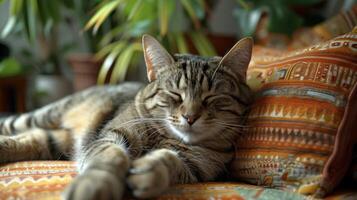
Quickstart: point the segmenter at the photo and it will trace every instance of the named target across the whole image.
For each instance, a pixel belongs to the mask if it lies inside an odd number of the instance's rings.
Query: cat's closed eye
[[[203,100],[203,105],[208,106],[214,105],[215,106],[222,106],[231,105],[232,103],[232,98],[230,96],[224,95],[208,95],[210,96],[206,96]]]
[[[183,100],[181,94],[180,94],[177,92],[171,91],[167,91],[167,95],[173,99],[176,103],[181,103]]]

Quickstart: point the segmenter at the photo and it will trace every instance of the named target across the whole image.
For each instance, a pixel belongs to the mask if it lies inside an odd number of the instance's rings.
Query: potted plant
[[[127,74],[129,69],[133,69],[140,60],[141,56],[141,37],[144,33],[148,33],[159,39],[164,46],[171,52],[186,53],[193,50],[189,47],[192,47],[201,55],[210,56],[216,55],[215,49],[205,35],[205,31],[202,26],[202,22],[205,18],[207,3],[202,0],[184,0],[180,1],[170,0],[112,0],[102,2],[96,7],[95,12],[88,22],[85,27],[86,30],[91,30],[94,35],[96,34],[109,24],[111,26],[110,30],[105,32],[99,43],[101,48],[97,54],[97,58],[104,59],[98,78],[98,84],[104,84],[108,79],[110,83],[116,83],[124,80]]]
[[[94,85],[97,83],[97,79],[100,67],[102,63],[102,59],[99,59],[93,54],[99,50],[99,40],[100,34],[92,34],[86,31],[80,30],[79,33],[80,38],[85,40],[84,41],[86,52],[73,52],[68,55],[67,59],[72,69],[73,73],[74,88],[76,91],[81,90]],[[90,10],[97,6],[99,1],[95,0],[88,0],[84,1],[78,0],[80,1],[74,1],[71,10],[73,14],[74,18],[71,22],[71,26],[73,26],[73,21],[77,21],[79,23],[81,30],[85,25],[85,23],[89,20],[90,16]],[[106,27],[99,31],[103,31],[109,29]]]
[[[2,1],[9,4],[9,17],[5,26],[2,30],[1,35],[4,38],[11,34],[11,33],[20,34],[26,37],[29,45],[29,48],[22,51],[25,58],[23,63],[28,66],[32,66],[32,71],[36,74],[35,86],[38,94],[41,94],[46,97],[39,100],[38,106],[48,103],[70,93],[71,91],[71,85],[69,81],[64,75],[66,69],[61,60],[63,60],[64,52],[68,49],[68,45],[59,46],[58,26],[61,21],[61,7],[71,7],[71,1],[67,0],[62,1],[58,0],[44,1],[35,0],[31,1],[19,0],[13,0],[9,1]],[[38,48],[39,52],[35,52]]]

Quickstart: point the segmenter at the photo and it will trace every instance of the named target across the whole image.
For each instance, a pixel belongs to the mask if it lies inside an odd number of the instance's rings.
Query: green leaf
[[[160,34],[163,35],[161,36],[166,35],[168,28],[168,17],[169,19],[168,13],[167,2],[169,1],[163,0],[158,0],[158,18],[160,22]]]
[[[198,11],[201,9],[196,9],[199,7],[194,7],[195,3],[194,2],[196,1],[186,0],[182,0],[180,1],[184,8],[187,12],[193,22],[194,25],[196,29],[199,29],[201,25],[199,20],[202,14],[201,13],[203,12]]]
[[[142,50],[140,41],[135,43],[133,43],[122,52],[118,58],[114,67],[113,70],[110,80],[110,83],[113,84],[124,81],[126,74],[127,71],[135,51],[140,51]]]
[[[184,35],[182,33],[178,33],[176,36],[176,40],[179,53],[187,53],[189,52],[188,49]]]
[[[112,1],[108,3],[103,5],[103,7],[101,7],[89,21],[85,26],[85,30],[87,30],[93,27],[93,32],[94,34],[97,33],[98,29],[107,18],[117,7],[121,1],[122,0],[115,0],[117,1]]]
[[[41,0],[41,4],[45,2],[43,1],[47,1],[45,9],[47,9],[47,15],[50,17],[47,17],[52,19],[54,24],[55,24],[59,23],[61,18],[60,11],[62,9],[58,9],[61,7],[59,3],[59,1],[53,0],[49,1],[47,0]]]
[[[163,36],[167,34],[168,30],[168,25],[170,17],[174,7],[175,2],[171,0],[158,0],[158,16],[160,23],[160,32],[161,36]]]
[[[113,64],[117,57],[121,52],[127,44],[125,41],[120,41],[111,51],[110,53],[105,59],[103,63],[99,72],[98,78],[97,82],[99,83],[97,84],[104,84],[106,79]]]
[[[129,14],[127,19],[130,20],[137,14],[138,14],[142,7],[144,2],[142,1],[144,0],[137,0],[134,5]]]
[[[0,76],[1,78],[4,77],[12,76],[20,74],[23,72],[23,67],[19,64],[17,60],[13,58],[7,58],[0,62]]]
[[[274,5],[276,6],[271,7],[269,14],[268,29],[271,32],[281,33],[291,35],[296,29],[302,25],[303,21],[303,19],[283,5],[277,6],[279,5]]]
[[[236,0],[237,2],[240,6],[242,8],[245,10],[249,10],[250,8],[250,7],[246,1],[244,0]]]
[[[157,39],[162,39],[161,42],[161,43],[165,48],[170,50],[171,53],[178,52],[177,44],[176,39],[176,33],[171,33],[169,34],[162,38],[163,37],[161,37]]]
[[[32,0],[30,0],[24,2],[24,6],[22,7],[24,15],[23,17],[23,21],[25,28],[25,33],[29,42],[32,43],[35,41],[36,35],[36,17],[34,14],[31,3],[32,3]]]
[[[23,5],[23,1],[25,0],[11,0],[10,3],[10,13],[12,16],[16,15],[22,11]]]
[[[119,40],[119,41],[114,42],[105,46],[96,54],[96,58],[98,59],[102,59],[108,55],[112,50],[113,49],[118,45],[124,41]]]
[[[256,8],[252,10],[247,10],[239,8],[238,8],[236,9],[235,9],[233,14],[236,19],[237,23],[238,23],[238,27],[241,32],[243,36],[251,36],[255,33],[257,25],[263,13],[263,9],[259,8]]]
[[[62,0],[64,6],[70,9],[73,9],[75,6],[75,2],[72,0]]]
[[[28,32],[30,40],[30,42],[34,42],[36,40],[37,34],[37,15],[38,7],[37,0],[27,0],[30,5],[27,5],[27,10],[28,10],[27,14],[28,18]]]
[[[16,16],[11,16],[7,21],[6,25],[5,26],[2,31],[1,36],[3,38],[4,38],[12,31],[16,24]]]
[[[154,21],[150,19],[146,19],[148,20],[141,20],[134,23],[132,23],[128,24],[127,30],[123,33],[125,33],[125,35],[132,37],[140,37],[145,33],[151,32],[150,29],[152,28]]]
[[[105,34],[100,40],[99,45],[101,46],[105,46],[107,45],[113,40],[119,36],[125,31],[127,26],[123,25],[119,25],[115,27],[114,27]]]
[[[190,35],[195,46],[200,55],[207,56],[213,56],[217,55],[217,54],[214,48],[205,35],[200,32],[194,32],[190,34]]]

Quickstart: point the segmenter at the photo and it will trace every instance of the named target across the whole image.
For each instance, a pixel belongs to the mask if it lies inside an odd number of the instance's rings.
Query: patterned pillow
[[[272,51],[259,47],[254,49],[253,56],[247,75],[248,83],[258,94],[248,117],[247,133],[237,141],[237,148],[235,160],[232,166],[233,176],[241,180],[255,184],[282,188],[304,194],[314,194],[318,196],[322,196],[331,191],[341,180],[350,166],[352,147],[357,140],[357,113],[357,27],[352,32],[335,38],[327,42],[289,53],[277,51]]]

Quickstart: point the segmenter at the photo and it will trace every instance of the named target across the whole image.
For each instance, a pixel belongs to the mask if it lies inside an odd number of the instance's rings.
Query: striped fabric
[[[289,53],[268,50],[263,48],[255,48],[248,72],[248,83],[257,93],[256,101],[252,106],[248,119],[248,134],[237,141],[236,158],[232,166],[234,176],[244,181],[255,184],[282,188],[292,191],[308,194],[315,193],[318,189],[329,190],[334,187],[335,181],[326,188],[320,188],[322,179],[322,172],[335,146],[337,131],[344,114],[349,95],[357,80],[357,28],[352,32],[335,38],[327,42]],[[344,133],[343,137],[351,137],[352,132]],[[348,163],[349,157],[345,163],[340,163],[342,168]],[[347,143],[343,145],[353,145]]]
[[[45,200],[60,199],[60,194],[63,190],[76,174],[75,164],[73,162],[59,161],[44,162],[36,161],[30,162],[21,162],[5,165],[0,167],[0,199],[8,200],[13,199],[28,199]]]

